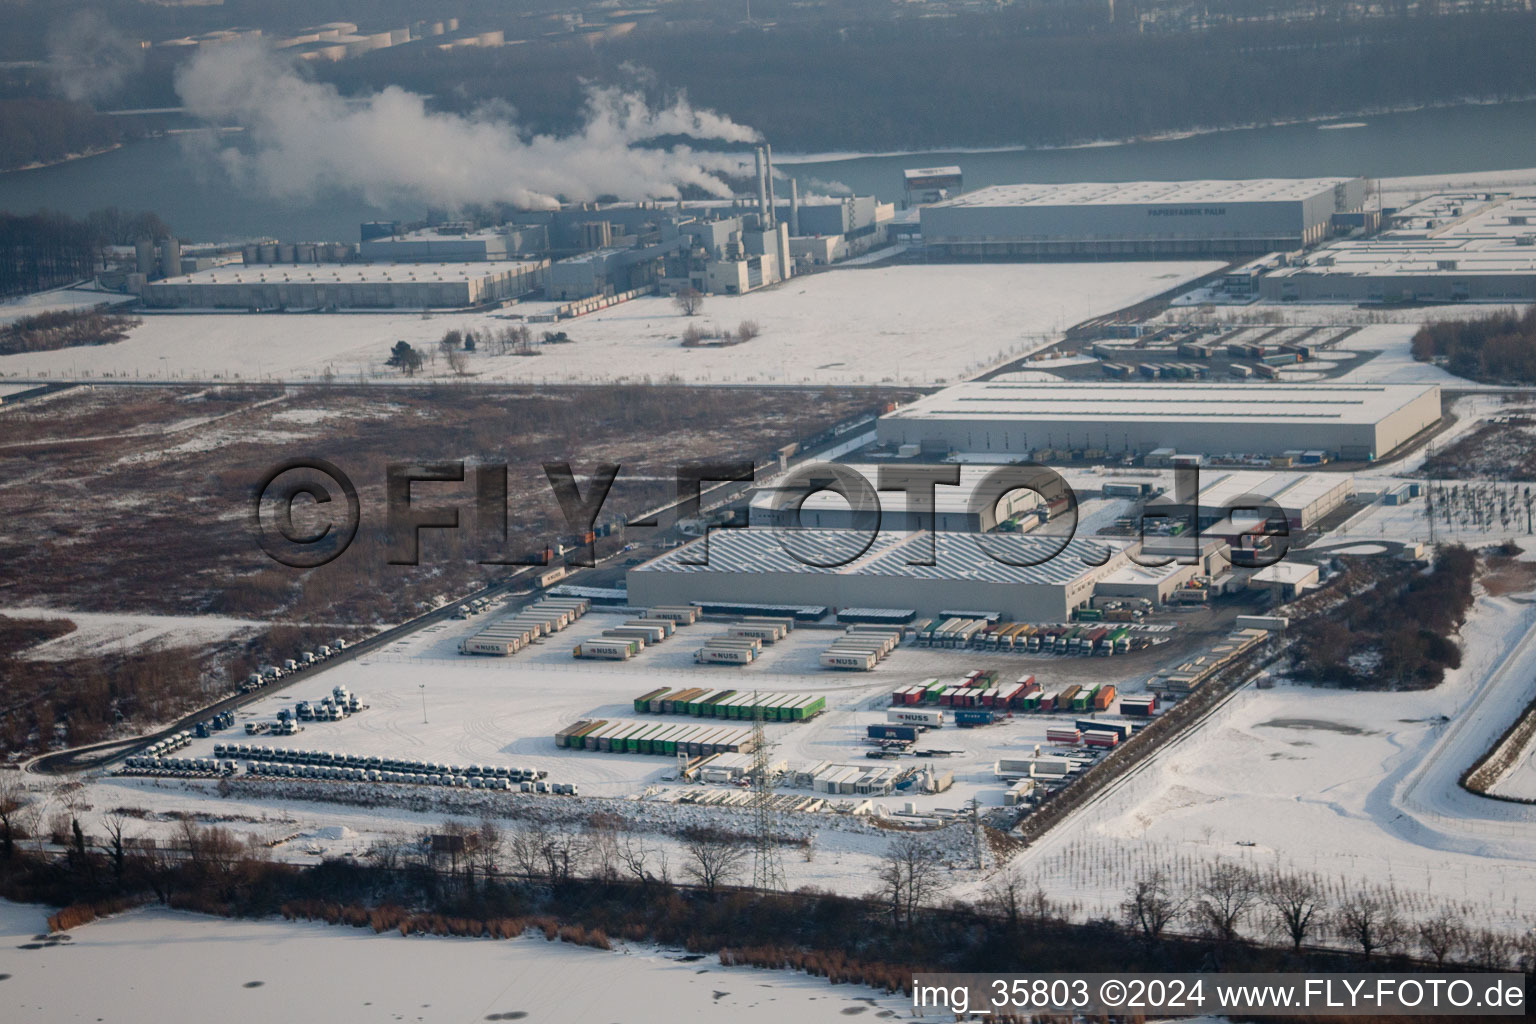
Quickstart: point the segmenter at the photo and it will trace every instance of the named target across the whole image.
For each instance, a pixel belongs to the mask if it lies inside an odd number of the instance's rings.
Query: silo
[[[153,240],[146,236],[137,239],[135,244],[136,254],[136,272],[145,276],[146,279],[152,279],[156,276],[155,267],[155,254]]]
[[[280,243],[278,246],[278,262],[288,264],[295,262],[295,245],[288,243]]]
[[[278,246],[274,243],[265,243],[260,246],[260,255],[259,262],[266,264],[272,264],[277,262],[278,258]]]
[[[249,266],[257,264],[260,260],[260,245],[254,244],[247,244],[242,247],[242,260],[245,265]]]
[[[295,245],[295,262],[302,263],[315,263],[317,259],[317,246],[312,243],[299,243]]]
[[[181,272],[181,256],[179,240],[173,236],[161,240],[159,244],[160,250],[160,264],[163,275],[167,277],[179,276]]]

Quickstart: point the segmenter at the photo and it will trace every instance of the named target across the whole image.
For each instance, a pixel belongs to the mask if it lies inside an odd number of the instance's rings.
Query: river
[[[1342,119],[1333,128],[1311,123],[1223,131],[1170,139],[1064,149],[865,156],[838,159],[779,157],[777,167],[798,179],[802,191],[820,190],[833,183],[887,200],[900,200],[902,170],[908,167],[959,164],[968,189],[996,183],[1357,175],[1383,177],[1536,167],[1536,100],[1515,103],[1436,108]],[[48,208],[75,215],[107,206],[156,212],[183,237],[198,240],[225,240],[270,235],[285,240],[356,240],[359,222],[375,219],[419,219],[425,212],[421,203],[405,201],[374,207],[359,194],[340,190],[298,200],[254,194],[235,185],[221,170],[189,155],[179,136],[164,136],[135,143],[104,154],[45,168],[0,174],[0,208],[18,213]]]

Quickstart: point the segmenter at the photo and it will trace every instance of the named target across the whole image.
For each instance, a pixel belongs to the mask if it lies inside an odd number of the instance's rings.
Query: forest
[[[1450,372],[1459,376],[1489,383],[1536,384],[1536,304],[1521,314],[1503,311],[1465,319],[1436,321],[1423,325],[1412,338],[1412,352],[1416,360],[1439,363]]]
[[[45,211],[27,215],[0,212],[0,297],[30,293],[67,285],[92,277],[98,268],[100,248],[109,245],[131,245],[139,236],[164,237],[170,231],[156,215],[148,213],[129,213],[112,208],[92,212],[79,220],[57,213]]]
[[[112,147],[123,140],[121,126],[112,119],[101,116],[83,104],[48,98],[0,99],[0,172],[61,161],[67,157],[96,152]]]

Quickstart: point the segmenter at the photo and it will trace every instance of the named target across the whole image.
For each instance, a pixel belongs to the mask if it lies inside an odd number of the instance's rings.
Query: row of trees
[[[1501,312],[1465,319],[1436,321],[1423,325],[1412,338],[1412,350],[1415,360],[1441,362],[1448,371],[1462,377],[1497,383],[1536,383],[1536,304],[1521,314]]]
[[[170,232],[155,214],[127,213],[110,207],[77,220],[56,212],[41,212],[24,216],[0,211],[0,296],[23,294],[61,286],[92,277],[98,267],[102,246],[130,244],[140,236],[160,237]],[[0,154],[6,150],[0,141]]]
[[[1343,959],[1322,944],[1347,945],[1366,961],[1415,956],[1422,962],[1492,971],[1536,968],[1533,936],[1512,937],[1446,909],[1410,922],[1393,890],[1325,885],[1317,876],[1216,862],[1194,884],[1179,886],[1159,867],[1144,872],[1127,888],[1116,919],[1071,920],[1065,909],[1017,871],[1003,872],[973,904],[946,899],[951,867],[931,835],[907,833],[894,836],[876,873],[873,892],[847,897],[805,889],[793,894],[762,894],[731,888],[750,860],[750,847],[739,834],[708,828],[685,829],[672,849],[690,889],[673,882],[665,848],[646,844],[618,818],[597,813],[585,821],[451,821],[394,842],[381,842],[356,862],[328,861],[307,869],[272,861],[266,846],[184,816],[149,842],[144,812],[118,807],[87,821],[83,805],[64,800],[49,823],[37,821],[43,803],[23,787],[20,773],[0,774],[0,897],[80,905],[67,916],[89,921],[94,906],[116,907],[140,897],[218,913],[261,914],[301,905],[306,915],[384,930],[420,914],[455,914],[468,923],[448,930],[454,934],[516,935],[535,914],[547,914],[546,934],[571,926],[603,946],[608,934],[638,941],[682,942],[699,951],[718,951],[752,936],[760,952],[738,959],[771,967],[798,963],[794,951],[820,951],[915,969],[1147,969],[1190,969],[1215,955],[1226,969],[1339,968]],[[50,839],[63,854],[41,855],[20,842],[28,834]]]
[[[0,355],[57,350],[61,348],[110,344],[124,339],[130,329],[140,324],[141,320],[89,311],[55,311],[22,318],[0,328]]]
[[[1154,869],[1131,884],[1120,907],[1125,924],[1151,946],[1162,942],[1169,929],[1181,925],[1227,946],[1252,938],[1280,936],[1299,954],[1305,943],[1331,939],[1356,949],[1365,961],[1385,953],[1412,953],[1441,967],[1453,962],[1489,971],[1505,971],[1514,963],[1536,963],[1536,933],[1514,936],[1486,926],[1472,925],[1448,908],[1417,922],[1405,918],[1392,891],[1357,887],[1333,903],[1322,881],[1313,875],[1276,871],[1265,874],[1231,862],[1216,863],[1192,888],[1177,888],[1164,870]]]

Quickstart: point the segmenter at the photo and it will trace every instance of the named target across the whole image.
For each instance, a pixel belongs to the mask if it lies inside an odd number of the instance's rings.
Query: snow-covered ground
[[[84,309],[103,304],[113,305],[134,302],[136,297],[101,291],[88,287],[58,289],[12,298],[0,299],[0,327],[19,319],[44,313]]]
[[[1525,800],[1536,800],[1536,742],[1527,744],[1522,753],[1520,762],[1493,786],[1493,792],[1506,797]]]
[[[1018,864],[1051,892],[1086,909],[1112,910],[1138,869],[1159,864],[1178,872],[1223,856],[1260,867],[1316,872],[1334,884],[1393,886],[1407,894],[1411,912],[1425,912],[1435,901],[1471,907],[1471,919],[1513,929],[1527,928],[1536,899],[1536,808],[1477,797],[1457,787],[1457,776],[1495,739],[1536,689],[1536,612],[1528,598],[1481,597],[1462,634],[1466,663],[1435,690],[1416,693],[1350,693],[1283,682],[1271,690],[1245,689],[1209,719],[1021,857]]]
[[[266,624],[250,620],[212,616],[169,616],[119,613],[115,614],[71,611],[44,607],[0,607],[0,615],[25,619],[69,619],[78,627],[74,631],[28,649],[23,656],[44,660],[59,660],[129,652],[153,646],[194,646],[222,641],[241,633],[265,628]]]
[[[612,952],[548,942],[541,937],[500,940],[374,934],[371,930],[274,920],[227,920],[146,908],[75,929],[67,941],[36,941],[46,928],[43,909],[0,902],[0,966],[7,1020],[20,1021],[108,1020],[178,1024],[215,1020],[228,1024],[265,1024],[285,1020],[368,1022],[471,1022],[484,1020],[673,1022],[730,1020],[743,1022],[838,1021],[853,1015],[909,1016],[909,1000],[860,986],[834,986],[821,979],[790,972],[721,967],[715,957],[694,958],[678,950],[623,946]]]
[[[792,384],[948,383],[1053,343],[1068,326],[1154,295],[1219,267],[1211,262],[1126,263],[902,266],[829,271],[742,296],[710,296],[696,318],[681,317],[669,298],[645,297],[557,325],[532,323],[536,337],[548,328],[567,332],[574,344],[541,347],[539,356],[470,354],[467,369],[477,382],[662,382]],[[496,315],[395,313],[314,315],[186,314],[147,316],[126,340],[109,346],[0,357],[0,376],[317,380],[328,370],[341,380],[400,378],[382,363],[397,339],[430,350],[449,328],[484,330],[509,326],[524,309],[517,306]],[[681,332],[689,325],[733,331],[741,321],[756,320],[762,334],[751,342],[728,347],[682,348]],[[452,376],[444,359],[437,359],[424,375]]]
[[[245,741],[244,722],[273,722],[277,711],[302,699],[317,701],[340,683],[358,694],[368,709],[340,722],[310,722],[298,736],[251,739],[266,745],[451,762],[520,765],[548,771],[552,781],[579,783],[584,795],[629,798],[675,774],[675,763],[666,757],[556,749],[553,733],[582,718],[684,723],[672,716],[639,715],[632,700],[656,688],[696,686],[826,695],[828,712],[807,723],[765,725],[775,759],[806,767],[824,760],[864,763],[866,725],[884,723],[891,690],[935,677],[957,678],[972,668],[995,666],[1013,675],[1034,674],[1045,684],[1067,672],[1085,672],[1086,660],[901,647],[870,674],[821,670],[817,658],[839,633],[799,628],[748,666],[700,666],[692,655],[703,640],[723,627],[698,622],[623,664],[572,659],[571,647],[613,627],[629,615],[596,609],[570,627],[509,658],[458,655],[458,640],[486,625],[488,617],[435,624],[376,652],[308,677],[300,674],[291,684],[240,709],[233,732],[193,743],[180,756],[211,756],[214,741]],[[1001,756],[1023,756],[1044,738],[1048,716],[1021,716],[989,728],[942,730],[928,744],[964,752],[944,759],[941,767],[955,771],[956,787],[943,795],[901,797],[923,807],[958,807],[975,795],[986,805],[1001,805],[1004,786],[991,775],[992,762]],[[1093,663],[1093,674],[1135,692],[1154,667],[1153,659],[1140,657]]]

